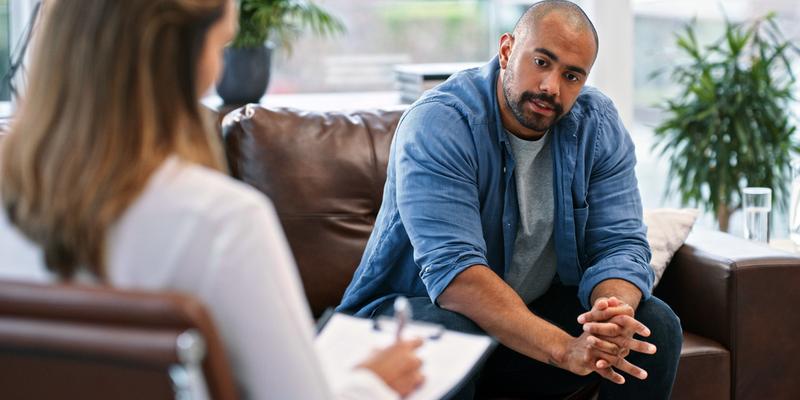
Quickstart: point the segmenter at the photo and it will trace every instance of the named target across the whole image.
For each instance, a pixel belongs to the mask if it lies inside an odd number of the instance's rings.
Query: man
[[[602,377],[601,394],[604,398],[669,398],[678,362],[682,336],[679,321],[667,305],[651,295],[653,276],[634,167],[634,147],[610,100],[595,89],[583,86],[597,56],[598,40],[593,26],[581,9],[568,1],[546,0],[527,9],[512,33],[501,36],[499,55],[483,68],[461,72],[414,103],[401,119],[391,151],[383,203],[362,260],[339,308],[364,317],[391,313],[392,300],[400,294],[410,298],[415,318],[470,332],[487,332],[501,342],[477,381],[477,391],[502,389],[494,395],[521,396],[566,394]],[[468,387],[461,396],[471,398],[474,387]]]

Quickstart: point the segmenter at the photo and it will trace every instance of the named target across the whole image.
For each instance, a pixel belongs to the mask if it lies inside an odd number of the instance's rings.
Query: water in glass
[[[746,239],[764,243],[769,243],[769,217],[771,209],[772,197],[772,192],[770,188],[756,187],[747,187],[742,190],[744,215],[745,219],[744,234]]]
[[[745,215],[745,239],[766,243],[769,241],[769,218],[770,208],[764,207],[750,207],[744,209]]]
[[[790,232],[790,238],[796,245],[800,246],[800,159],[792,161],[792,177],[789,212],[790,216],[790,222],[789,226]]]

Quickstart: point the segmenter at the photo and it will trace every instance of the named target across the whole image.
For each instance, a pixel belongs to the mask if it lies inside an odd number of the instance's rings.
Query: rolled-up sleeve
[[[395,145],[397,184],[396,199],[400,217],[414,249],[414,259],[420,270],[419,274],[433,303],[459,273],[473,265],[487,264],[486,247],[481,224],[479,199],[477,183],[477,159],[474,141],[467,120],[454,108],[437,102],[430,102],[416,105],[406,113],[398,127]]]
[[[592,292],[597,285],[606,279],[624,279],[640,289],[645,300],[651,296],[654,274],[649,265],[651,255],[642,218],[642,206],[634,169],[636,162],[634,145],[612,104],[608,101],[600,112],[599,136],[596,143],[593,166],[589,183],[587,198],[589,212],[585,233],[585,265],[589,265],[580,280],[578,296],[584,307],[591,308],[590,300]]]

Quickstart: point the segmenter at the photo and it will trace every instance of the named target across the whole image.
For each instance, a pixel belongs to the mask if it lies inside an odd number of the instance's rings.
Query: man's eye
[[[565,75],[566,79],[572,82],[576,82],[580,80],[580,79],[577,75],[569,73]]]
[[[534,63],[538,66],[544,66],[546,65],[546,61],[543,61],[545,60],[539,58],[535,58],[534,61]]]

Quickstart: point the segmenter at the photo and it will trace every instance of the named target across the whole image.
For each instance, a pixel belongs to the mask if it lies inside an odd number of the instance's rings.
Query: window
[[[24,40],[31,24],[31,17],[38,7],[42,0],[0,0],[0,117],[9,116],[13,110],[13,92],[9,84],[8,77],[9,70],[18,59]],[[24,85],[24,66],[20,66],[14,74],[13,85],[19,92]]]
[[[654,142],[652,127],[658,124],[663,117],[656,107],[675,94],[676,89],[669,76],[661,75],[652,79],[653,72],[686,60],[675,44],[675,33],[680,31],[685,24],[694,20],[699,43],[710,43],[718,38],[724,30],[725,18],[735,21],[743,21],[762,16],[773,11],[777,13],[777,21],[786,37],[800,44],[800,9],[797,5],[797,0],[736,0],[714,1],[679,0],[631,0],[634,8],[634,94],[635,121],[632,131],[637,148],[639,187],[645,207],[679,206],[680,202],[675,194],[664,199],[666,183],[667,160],[660,158],[651,149]],[[771,221],[774,237],[785,237],[788,231],[787,224],[788,218],[777,210]],[[729,222],[733,232],[740,235],[742,226],[741,215],[736,213]],[[706,214],[701,220],[701,225],[716,226],[710,215]],[[800,116],[800,102],[795,103],[796,116]]]
[[[393,65],[409,63],[426,63],[485,62],[496,52],[497,31],[510,29],[520,14],[533,1],[513,0],[492,1],[482,0],[329,0],[317,2],[345,23],[348,32],[331,38],[318,38],[308,33],[295,43],[292,55],[277,48],[273,60],[273,73],[269,93],[286,93],[356,91],[389,91],[395,89]]]
[[[667,0],[633,0],[635,16],[634,31],[634,58],[635,62],[634,75],[634,100],[637,118],[651,123],[659,119],[654,107],[676,93],[669,76],[664,74],[653,77],[653,73],[683,60],[684,55],[675,45],[675,33],[681,31],[683,26],[694,19],[698,40],[702,43],[710,43],[721,35],[724,30],[725,18],[735,21],[742,21],[762,16],[770,12],[777,12],[778,22],[787,38],[800,39],[800,8],[796,4],[796,0],[729,0],[723,1]]]
[[[10,57],[10,39],[9,10],[9,0],[0,0],[0,77],[6,77],[8,73],[11,64]],[[0,101],[7,102],[11,100],[9,85],[6,79],[2,79],[0,82]]]

